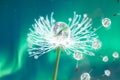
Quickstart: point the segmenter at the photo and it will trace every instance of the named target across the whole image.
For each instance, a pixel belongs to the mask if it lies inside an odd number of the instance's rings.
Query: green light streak
[[[3,77],[14,73],[21,69],[25,61],[25,52],[27,47],[27,43],[24,41],[22,41],[26,38],[22,38],[19,45],[18,49],[18,53],[15,53],[14,52],[15,56],[13,60],[14,61],[9,62],[8,57],[4,56],[1,56],[0,54],[0,78],[2,78]],[[9,54],[9,52],[0,52],[2,54]],[[11,64],[6,64],[6,63],[10,63]],[[7,51],[6,49],[5,51]]]
[[[7,58],[6,55],[0,55],[0,78],[5,75],[10,73],[12,71],[11,67],[9,70],[6,66],[7,59],[5,58]],[[5,54],[9,52],[4,52],[8,50],[3,50],[5,51],[0,52],[1,54]]]
[[[27,43],[22,42],[25,43],[20,45],[22,46],[19,47],[18,60],[18,69],[20,69],[22,67],[23,63],[24,61],[25,63],[25,54],[26,56],[25,51],[27,47]]]

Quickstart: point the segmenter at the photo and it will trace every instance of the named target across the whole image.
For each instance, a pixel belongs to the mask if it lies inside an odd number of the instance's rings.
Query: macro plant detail
[[[36,59],[37,59],[41,56],[55,49],[57,50],[57,55],[55,68],[53,78],[53,80],[56,80],[57,76],[57,74],[59,63],[60,56],[61,50],[64,50],[66,54],[71,55],[72,55],[75,60],[77,61],[76,68],[78,68],[78,61],[82,59],[83,57],[83,55],[95,56],[95,53],[92,52],[95,51],[100,48],[101,48],[102,44],[103,43],[99,40],[99,36],[95,33],[100,27],[98,29],[94,29],[92,26],[92,19],[91,19],[86,15],[88,14],[80,15],[75,13],[77,12],[74,12],[74,14],[73,18],[68,18],[68,23],[63,22],[59,21],[57,21],[53,18],[53,14],[55,13],[51,13],[51,15],[50,20],[47,15],[46,18],[42,17],[40,17],[37,21],[35,18],[35,24],[31,25],[34,27],[30,28],[30,33],[28,33],[28,38],[27,38],[29,50],[28,48],[28,51],[31,58],[32,56]],[[105,28],[110,26],[111,22],[110,23],[110,19],[106,18],[102,20],[102,23]]]
[[[31,27],[30,29],[30,33],[28,35],[28,39],[27,39],[29,47],[29,52],[30,56],[34,56],[36,58],[37,55],[38,57],[60,46],[61,47],[64,49],[67,54],[73,54],[77,52],[79,52],[83,54],[91,55],[92,50],[99,49],[101,47],[101,43],[98,39],[98,37],[93,29],[91,25],[91,19],[87,17],[87,14],[85,14],[82,16],[75,13],[73,18],[69,18],[69,23],[67,24],[64,22],[56,22],[54,18],[53,17],[53,12],[51,15],[51,19],[49,20],[47,15],[45,20],[44,17],[40,17],[37,22],[37,20],[34,21],[36,22],[33,26],[33,30]]]

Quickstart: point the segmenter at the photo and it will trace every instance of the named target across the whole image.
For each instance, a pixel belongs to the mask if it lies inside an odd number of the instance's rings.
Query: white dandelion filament
[[[75,13],[77,12],[74,12],[74,16],[73,18],[69,18],[69,23],[67,24],[64,22],[55,22],[55,19],[53,17],[53,13],[51,14],[51,18],[49,21],[48,16],[46,16],[46,20],[44,17],[41,17],[37,20],[34,21],[37,22],[33,25],[33,29],[30,28],[30,33],[28,35],[28,39],[27,39],[29,47],[29,49],[28,50],[30,54],[28,55],[33,56],[37,57],[36,58],[46,53],[47,53],[52,50],[60,46],[64,48],[65,52],[71,54],[71,53],[74,54],[74,52],[78,51],[83,54],[91,55],[90,53],[94,50],[99,49],[101,46],[101,42],[99,42],[98,37],[95,33],[91,25],[91,19],[87,17],[87,14],[85,14],[82,16]],[[96,39],[97,42],[92,42]],[[94,53],[93,54],[94,56]]]

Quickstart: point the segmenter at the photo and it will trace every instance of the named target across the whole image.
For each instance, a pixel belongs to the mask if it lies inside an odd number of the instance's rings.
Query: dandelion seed
[[[73,55],[74,59],[79,60],[81,60],[83,58],[83,54],[78,51],[75,51]]]
[[[104,75],[109,76],[111,75],[111,71],[109,70],[105,70],[104,73]]]
[[[108,18],[103,18],[102,21],[102,25],[106,28],[108,28],[111,24],[111,20]]]
[[[118,52],[114,52],[112,56],[114,57],[112,58],[119,58],[119,53]]]
[[[103,27],[107,29],[109,29],[111,24],[111,20],[108,18],[103,18],[101,21],[102,25],[97,28],[94,28],[94,32],[95,32],[102,28]]]
[[[82,74],[80,78],[80,80],[90,80],[91,77],[89,73],[86,72]]]
[[[92,47],[93,49],[97,49],[101,48],[101,43],[98,39],[94,38],[92,43]]]
[[[73,55],[73,58],[77,60],[75,71],[77,72],[78,70],[78,61],[82,59],[83,58],[83,54],[78,51],[75,51]]]
[[[103,58],[103,62],[108,62],[109,58],[108,60],[108,56],[104,56]]]

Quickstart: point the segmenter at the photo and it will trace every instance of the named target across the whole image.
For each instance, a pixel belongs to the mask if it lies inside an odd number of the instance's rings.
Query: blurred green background
[[[76,62],[73,58],[72,56],[68,56],[68,55],[64,53],[62,54],[61,55],[58,74],[57,80],[80,80],[80,75],[84,72],[89,72],[90,70],[94,70],[90,73],[91,77],[91,80],[120,80],[120,59],[115,59],[112,57],[112,53],[116,51],[120,53],[120,16],[114,16],[112,15],[120,11],[120,3],[117,2],[117,0],[0,0],[0,80],[52,80],[53,73],[55,62],[56,57],[56,53],[53,51],[42,56],[37,60],[36,60],[31,57],[29,57],[27,50],[27,43],[26,39],[27,37],[27,33],[29,33],[29,28],[33,27],[31,25],[35,23],[34,19],[38,19],[40,16],[44,16],[49,15],[50,17],[51,12],[54,12],[54,18],[58,21],[63,21],[67,23],[69,17],[73,17],[73,13],[75,10],[78,14],[82,14],[87,13],[89,17],[93,19],[92,23],[93,23],[92,27],[98,27],[102,25],[101,23],[101,19],[107,17],[111,19],[112,23],[110,27],[110,29],[101,28],[100,30],[96,32],[99,36],[100,40],[102,41],[102,45],[103,45],[101,49],[95,52],[97,56],[96,57],[92,57],[84,55],[84,59],[80,61],[79,62],[79,69],[77,73],[75,70]],[[102,59],[99,55],[100,53],[102,57],[103,56],[108,55],[109,59],[108,63],[104,63],[103,64]],[[108,77],[104,76],[104,70],[107,69],[111,70],[111,76]]]

